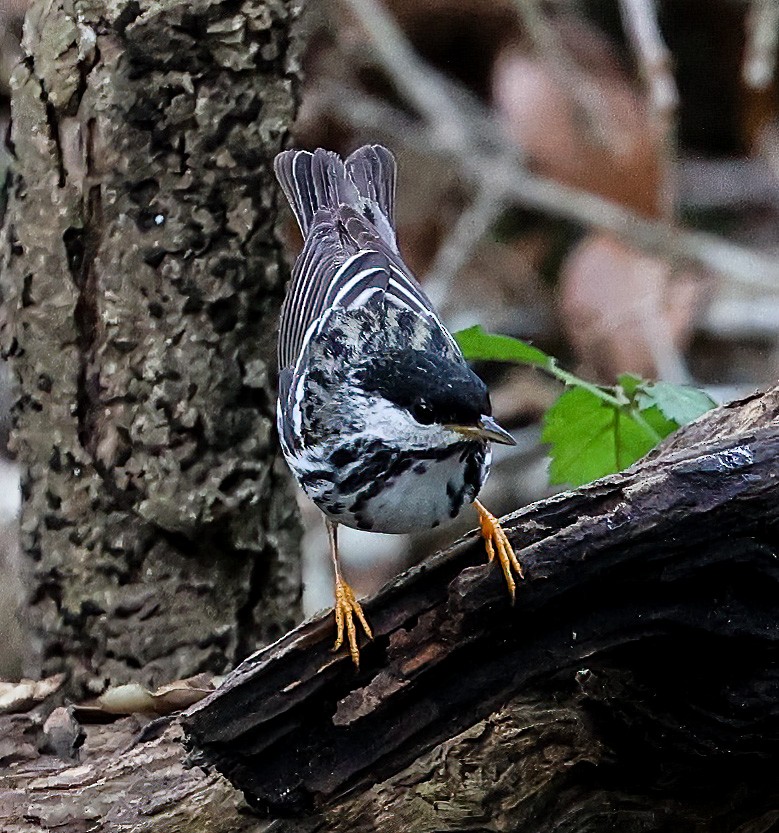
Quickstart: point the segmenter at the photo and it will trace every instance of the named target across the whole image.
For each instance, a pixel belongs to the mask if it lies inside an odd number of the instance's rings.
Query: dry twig
[[[669,222],[673,222],[676,189],[674,176],[676,156],[676,114],[678,106],[678,95],[671,68],[671,56],[665,44],[659,27],[653,0],[620,0],[620,8],[624,27],[648,92],[649,108],[661,154],[662,178],[660,193],[662,217]]]
[[[474,249],[488,232],[506,206],[506,198],[502,189],[493,190],[485,189],[479,191],[473,201],[460,215],[448,236],[438,250],[434,261],[427,274],[425,282],[426,290],[441,313],[446,316],[446,308],[452,297],[451,287],[452,281],[462,267],[466,264]]]

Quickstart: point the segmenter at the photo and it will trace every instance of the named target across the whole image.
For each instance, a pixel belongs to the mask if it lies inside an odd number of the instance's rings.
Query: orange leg
[[[508,539],[497,518],[485,508],[481,501],[475,500],[474,505],[479,514],[481,533],[485,541],[485,546],[490,563],[497,557],[503,572],[513,605],[515,598],[516,582],[514,573],[520,578],[524,577],[521,565]]]
[[[355,615],[369,639],[373,638],[371,630],[368,624],[360,604],[357,600],[352,589],[342,577],[338,560],[337,537],[337,524],[326,518],[326,523],[330,544],[330,549],[335,575],[335,603],[334,608],[337,631],[336,639],[333,650],[337,651],[342,645],[346,634],[351,658],[356,668],[359,669],[359,650],[356,626],[354,620]]]

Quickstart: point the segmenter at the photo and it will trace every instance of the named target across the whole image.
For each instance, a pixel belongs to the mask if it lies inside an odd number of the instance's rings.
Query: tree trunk
[[[37,647],[27,666],[32,676],[68,670],[72,695],[133,678],[149,686],[202,671],[224,671],[255,646],[276,638],[296,621],[300,588],[296,512],[274,438],[274,330],[286,272],[278,239],[272,159],[280,149],[294,112],[296,69],[289,0],[156,0],[56,0],[36,4],[28,15],[23,46],[27,57],[13,77],[13,147],[17,164],[3,226],[2,299],[11,312],[4,343],[20,385],[13,444],[23,471],[22,545],[31,569],[29,606]]]

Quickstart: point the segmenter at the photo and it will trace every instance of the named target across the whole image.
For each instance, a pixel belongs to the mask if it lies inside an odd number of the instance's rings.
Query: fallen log
[[[364,649],[362,670],[356,675],[347,656],[331,654],[333,627],[329,613],[308,621],[237,668],[216,692],[169,725],[129,717],[108,725],[78,726],[79,709],[47,715],[44,702],[25,714],[0,715],[0,830],[16,833],[55,829],[60,833],[140,833],[206,830],[218,833],[331,833],[407,829],[409,833],[505,831],[723,833],[770,833],[779,823],[779,616],[779,392],[778,388],[720,408],[673,436],[631,470],[521,510],[507,519],[508,534],[521,550],[527,577],[512,608],[497,570],[483,563],[482,547],[472,536],[402,576],[366,604],[377,638]],[[266,817],[253,816],[221,774],[182,766],[182,723],[192,762],[224,773]]]
[[[308,818],[302,829],[375,830],[378,818],[415,831],[484,830],[628,831],[767,830],[779,819],[779,663],[779,462],[779,387],[715,410],[679,432],[630,470],[515,512],[503,523],[525,566],[526,577],[511,607],[498,568],[484,564],[483,547],[474,534],[400,577],[364,605],[376,638],[363,648],[361,671],[354,672],[347,654],[332,654],[333,626],[329,614],[314,618],[243,662],[214,694],[192,708],[182,719],[192,762],[221,771],[264,814]]]

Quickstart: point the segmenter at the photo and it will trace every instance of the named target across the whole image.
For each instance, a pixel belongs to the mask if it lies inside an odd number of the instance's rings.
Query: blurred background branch
[[[520,162],[520,149],[505,136],[492,117],[463,90],[452,91],[452,86],[434,68],[421,64],[401,30],[379,0],[343,0],[361,23],[372,47],[371,53],[409,104],[417,108],[424,121],[417,127],[424,134],[416,139],[455,158],[463,173],[482,187],[529,208],[559,216],[616,235],[648,253],[691,261],[713,270],[737,282],[779,292],[779,261],[759,252],[704,233],[681,230],[666,223],[646,219],[596,195],[534,175]],[[674,106],[667,75],[662,72],[665,51],[647,44],[654,39],[645,33],[647,14],[636,14],[634,7],[644,5],[633,1],[621,5],[632,8],[628,15],[646,71],[651,74],[652,99],[656,113],[665,119]],[[361,109],[351,107],[350,99],[359,97],[359,91],[346,89],[331,99],[340,114],[350,117],[363,129],[401,126],[401,118],[389,118],[384,104],[363,99]],[[390,138],[401,142],[408,129],[404,124],[403,133]]]
[[[676,189],[675,184],[676,156],[676,119],[678,104],[678,94],[672,72],[672,59],[662,37],[653,0],[620,0],[620,8],[623,24],[640,72],[641,77],[647,89],[649,112],[657,138],[661,156],[662,176],[660,191],[660,211],[662,218],[668,222],[673,222],[675,218]]]
[[[773,0],[752,0],[747,20],[747,43],[743,71],[743,77],[746,84],[756,89],[763,89],[769,87],[775,75],[777,46],[779,39],[779,5]]]

